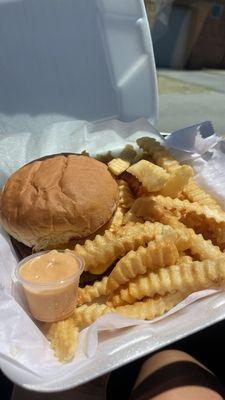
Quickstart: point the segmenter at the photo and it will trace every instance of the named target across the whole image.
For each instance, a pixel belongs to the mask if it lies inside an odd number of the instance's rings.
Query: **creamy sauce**
[[[19,273],[22,279],[30,282],[37,283],[47,283],[65,280],[74,274],[79,271],[79,265],[76,259],[71,251],[67,250],[63,252],[53,250],[47,253],[33,258],[21,266]]]
[[[39,256],[35,257],[21,265],[19,273],[28,305],[32,315],[38,320],[48,322],[54,322],[65,318],[72,313],[76,305],[78,288],[81,271],[79,262],[71,251],[67,250],[63,252],[59,252],[54,250]]]

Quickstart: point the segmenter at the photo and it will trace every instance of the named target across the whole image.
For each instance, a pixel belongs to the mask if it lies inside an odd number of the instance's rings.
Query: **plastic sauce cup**
[[[21,283],[23,288],[30,312],[35,319],[46,322],[55,322],[67,318],[72,313],[77,302],[78,287],[80,278],[84,268],[84,261],[71,252],[78,265],[78,268],[76,272],[62,280],[43,283],[29,281],[23,278],[20,273],[20,268],[27,262],[35,257],[38,257],[49,252],[50,251],[44,251],[32,255],[22,260],[17,266],[15,273],[17,281]],[[61,253],[65,251],[57,250]]]

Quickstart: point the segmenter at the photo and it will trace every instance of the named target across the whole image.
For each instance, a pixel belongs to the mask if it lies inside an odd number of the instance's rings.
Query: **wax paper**
[[[190,332],[190,321],[192,321],[194,330],[203,325],[196,321],[195,308],[202,308],[202,316],[206,311],[212,324],[214,312],[217,320],[225,317],[222,307],[215,311],[224,301],[224,293],[213,290],[194,293],[161,318],[151,322],[129,319],[116,314],[108,314],[99,318],[93,325],[81,331],[76,357],[69,363],[61,364],[54,356],[48,342],[35,323],[28,314],[16,285],[12,283],[12,276],[18,260],[7,234],[1,229],[0,237],[0,365],[9,376],[19,384],[38,390],[49,391],[60,390],[65,382],[65,387],[72,387],[97,375],[90,372],[94,364],[106,365],[106,370],[124,364],[124,360],[112,360],[113,354],[117,354],[124,345],[124,339],[131,353],[135,346],[136,337],[143,334],[147,330],[147,336],[152,344],[152,351],[156,348],[157,338],[159,327],[162,327],[160,346],[168,342],[168,331],[175,338],[173,330],[178,316],[187,322],[188,328],[183,324],[180,336],[185,336],[186,332]],[[196,173],[196,180],[211,193],[215,196],[221,205],[225,207],[225,175],[224,171],[225,149],[225,142],[215,134],[211,125],[207,122],[184,129],[165,139],[145,119],[140,119],[132,123],[124,123],[114,120],[96,124],[91,124],[84,121],[73,121],[54,124],[48,127],[38,135],[33,135],[28,132],[23,132],[15,134],[0,134],[0,186],[2,186],[9,175],[26,163],[42,156],[64,152],[71,152],[78,153],[85,149],[93,155],[110,150],[117,152],[127,143],[134,143],[137,138],[143,136],[149,136],[154,137],[170,148],[177,158],[193,165]],[[128,354],[127,361],[143,354],[139,347],[139,353]],[[196,305],[185,307],[204,296],[208,297]],[[214,294],[218,300],[211,307],[207,308]],[[107,365],[107,358],[110,354],[111,365]],[[164,332],[163,326],[166,320],[166,331]],[[181,150],[183,140],[185,152]],[[192,140],[188,142],[191,134]]]

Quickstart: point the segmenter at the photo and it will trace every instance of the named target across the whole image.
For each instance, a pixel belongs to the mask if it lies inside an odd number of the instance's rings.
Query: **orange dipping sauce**
[[[41,321],[50,322],[58,321],[67,317],[72,313],[76,304],[79,281],[80,276],[83,270],[83,263],[81,259],[76,256],[72,251],[68,250],[62,251],[53,250],[41,253],[25,258],[18,266],[17,273],[17,278],[21,283],[23,287],[30,311],[34,318]]]

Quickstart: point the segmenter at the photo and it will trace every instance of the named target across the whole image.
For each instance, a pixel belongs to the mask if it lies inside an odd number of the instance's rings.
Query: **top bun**
[[[115,181],[104,164],[90,157],[79,155],[57,155],[32,162],[22,167],[9,177],[2,190],[0,208],[0,220],[2,225],[9,234],[19,241],[36,250],[46,249],[67,243],[71,240],[85,238],[96,231],[108,222],[116,208],[118,199],[118,187]]]

